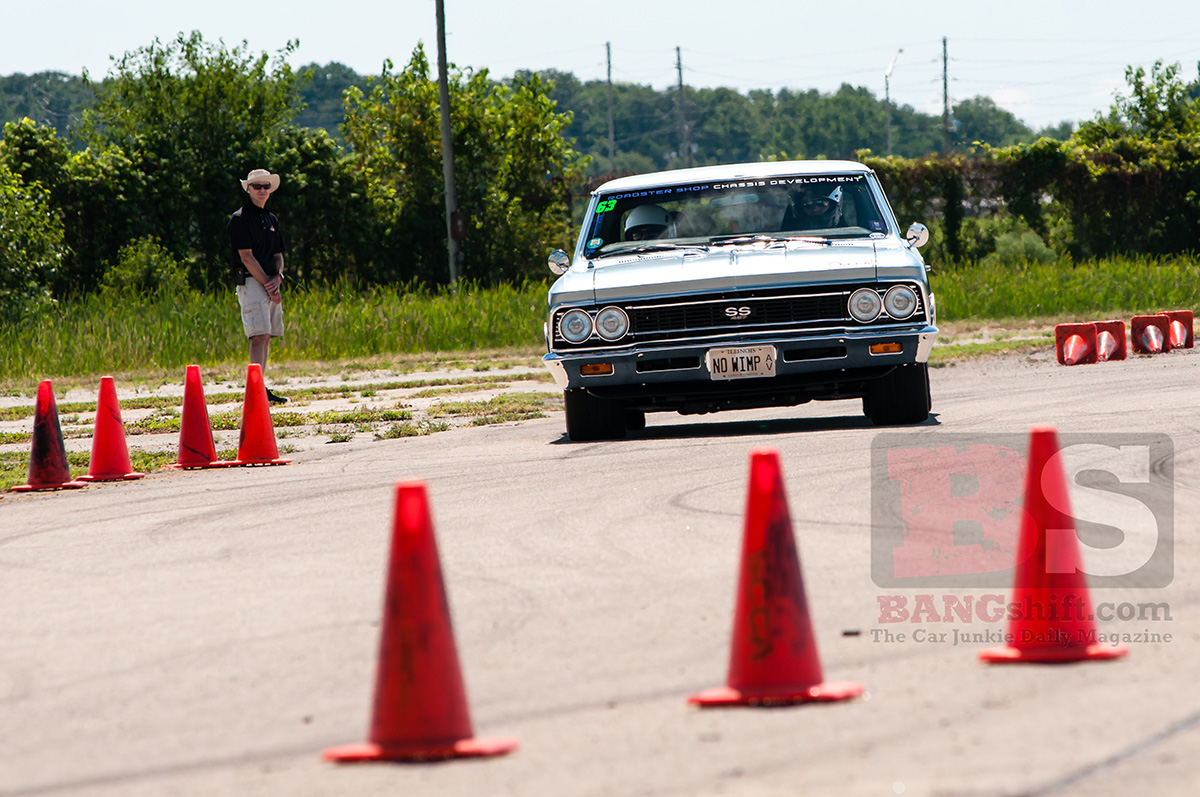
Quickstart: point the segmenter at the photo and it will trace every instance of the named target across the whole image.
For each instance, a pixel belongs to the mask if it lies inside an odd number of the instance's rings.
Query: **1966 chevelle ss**
[[[604,184],[593,193],[573,256],[559,249],[550,255],[549,268],[560,276],[550,289],[544,362],[564,391],[568,437],[576,441],[614,439],[645,427],[647,412],[709,413],[722,410],[797,405],[811,400],[862,399],[863,412],[877,425],[912,424],[927,420],[931,405],[926,361],[938,332],[926,267],[917,249],[929,238],[924,225],[914,224],[903,235],[872,169],[847,160],[743,164],[688,169],[621,178]]]

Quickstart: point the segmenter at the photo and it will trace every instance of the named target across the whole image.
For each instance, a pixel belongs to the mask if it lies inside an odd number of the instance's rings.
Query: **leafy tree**
[[[323,130],[288,126],[272,139],[270,161],[285,181],[273,196],[268,207],[279,215],[284,225],[288,250],[286,261],[289,280],[332,282],[343,276],[361,282],[373,282],[380,257],[378,244],[384,228],[379,211],[387,204],[374,205],[369,173],[357,167],[354,158],[346,152]]]
[[[135,203],[143,194],[142,165],[132,161],[116,148],[89,149],[73,155],[66,141],[57,136],[53,128],[38,125],[27,119],[6,125],[4,138],[0,143],[0,164],[19,176],[28,185],[36,183],[46,190],[46,200],[64,225],[67,253],[56,269],[45,274],[46,284],[55,295],[62,296],[95,290],[109,263],[115,260],[118,249],[133,238],[150,233],[147,220],[137,212]]]
[[[79,121],[79,115],[94,100],[94,90],[82,78],[58,72],[49,71],[27,75],[19,73],[0,78],[0,126],[9,122],[18,122],[25,118],[54,129],[59,136],[67,138],[69,127]]]
[[[1200,99],[1197,95],[1200,82],[1184,83],[1179,74],[1180,68],[1178,63],[1166,66],[1158,59],[1148,75],[1142,67],[1127,67],[1125,77],[1130,89],[1130,96],[1119,96],[1108,114],[1081,125],[1077,136],[1084,144],[1096,144],[1125,137],[1161,140],[1197,134],[1200,130]]]
[[[976,143],[983,143],[995,146],[1005,146],[1033,140],[1033,131],[1010,112],[998,107],[992,99],[987,97],[975,97],[958,103],[951,109],[956,125],[954,132],[954,141],[959,147],[970,146]]]
[[[1048,126],[1041,129],[1036,133],[1036,138],[1048,138],[1061,141],[1065,141],[1071,138],[1075,131],[1076,127],[1075,123],[1070,121],[1064,121],[1054,125]]]
[[[694,165],[758,161],[763,155],[761,145],[772,116],[773,103],[769,93],[757,92],[745,96],[730,89],[717,89],[685,90],[685,97],[689,98],[689,104],[705,109],[694,124],[696,130],[690,137],[696,148],[691,161]]]
[[[65,253],[62,224],[50,206],[45,190],[39,184],[26,184],[5,166],[0,165],[0,324],[18,324],[54,302],[45,286]]]
[[[571,118],[557,112],[547,84],[537,75],[502,86],[489,80],[486,72],[452,71],[449,82],[458,205],[468,219],[463,276],[484,284],[541,273],[546,251],[569,237],[570,187],[579,179],[577,157],[562,135]],[[377,186],[370,199],[382,217],[384,256],[375,276],[382,280],[442,283],[447,275],[438,91],[422,46],[417,46],[406,69],[395,75],[388,64],[381,77],[372,81],[369,95],[351,88],[347,95],[345,134],[360,167]]]
[[[353,86],[362,89],[366,89],[367,79],[341,63],[331,62],[323,66],[315,63],[310,64],[297,70],[301,78],[300,95],[304,106],[293,122],[298,127],[325,130],[332,139],[339,144],[343,143],[340,128],[344,120],[343,100],[346,90]]]
[[[126,212],[141,216],[169,252],[190,257],[193,282],[213,284],[225,278],[227,267],[225,224],[229,213],[243,200],[236,178],[264,164],[270,154],[270,141],[299,110],[298,79],[286,62],[297,43],[291,42],[271,60],[267,54],[251,55],[245,42],[231,50],[205,42],[197,31],[164,45],[158,41],[118,59],[108,80],[98,86],[96,105],[85,113],[78,133],[91,148],[116,147],[138,163],[145,182],[141,196],[127,198]]]

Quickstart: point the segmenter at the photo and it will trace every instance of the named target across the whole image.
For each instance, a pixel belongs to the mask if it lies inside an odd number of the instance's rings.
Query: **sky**
[[[677,84],[676,47],[686,86],[833,92],[843,83],[865,87],[876,95],[930,114],[942,113],[944,37],[950,104],[977,96],[989,97],[1035,130],[1064,121],[1083,121],[1109,109],[1117,92],[1126,92],[1125,67],[1179,63],[1185,79],[1195,80],[1200,53],[1200,1],[1164,0],[1142,6],[1104,2],[1091,4],[1058,0],[1010,0],[988,4],[964,2],[828,2],[760,0],[651,3],[644,0],[503,0],[445,0],[448,61],[502,78],[521,70],[555,69],[588,81],[607,77],[606,44],[611,46],[613,80],[663,89]],[[436,62],[436,0],[289,0],[285,3],[147,0],[0,0],[0,75],[54,71],[103,78],[117,56],[195,30],[230,47],[246,42],[252,52],[276,54],[290,39],[300,41],[289,61],[293,67],[339,62],[364,75],[379,74],[388,58],[401,69],[419,42]],[[894,58],[890,80],[884,75]]]

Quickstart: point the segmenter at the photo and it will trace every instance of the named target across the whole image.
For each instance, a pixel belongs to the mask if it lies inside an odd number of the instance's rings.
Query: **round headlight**
[[[629,317],[620,307],[611,306],[605,308],[598,313],[595,322],[596,331],[605,341],[616,341],[625,335],[629,328]]]
[[[916,310],[918,303],[915,291],[907,285],[896,285],[889,289],[884,296],[884,308],[891,317],[900,320],[910,317]]]
[[[564,314],[561,318],[559,324],[559,330],[562,337],[570,343],[582,343],[590,337],[593,329],[593,323],[591,318],[585,311],[578,309],[573,309]]]
[[[860,288],[851,294],[848,304],[848,309],[851,316],[856,320],[863,323],[871,322],[879,316],[882,306],[881,300],[877,292],[868,288]]]

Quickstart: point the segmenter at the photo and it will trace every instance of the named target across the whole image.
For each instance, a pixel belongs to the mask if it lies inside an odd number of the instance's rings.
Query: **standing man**
[[[284,336],[280,287],[283,278],[285,246],[279,222],[275,215],[265,210],[265,203],[280,184],[280,177],[263,169],[251,170],[241,184],[250,197],[230,218],[227,229],[231,251],[231,262],[245,333],[249,340],[249,361],[260,365],[265,375],[271,339]],[[265,391],[271,404],[285,404],[287,399],[274,393],[269,388]]]

